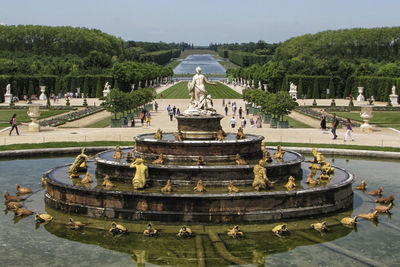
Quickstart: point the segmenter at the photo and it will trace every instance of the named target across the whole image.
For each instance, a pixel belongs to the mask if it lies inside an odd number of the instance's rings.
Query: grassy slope
[[[206,84],[206,88],[207,92],[211,95],[213,99],[220,99],[224,98],[229,99],[241,99],[242,95],[233,90],[225,85],[221,84],[222,83],[218,83],[215,85]],[[163,91],[162,94],[164,99],[188,99],[189,95],[187,87],[187,82],[181,82]],[[157,98],[160,98],[158,94]]]
[[[105,117],[107,118],[104,118],[93,123],[86,126],[84,127],[87,128],[104,128],[110,126],[110,117]]]
[[[378,111],[373,113],[373,117],[370,122],[371,124],[375,124],[382,127],[391,127],[395,128],[400,129],[400,112],[392,111]],[[360,112],[336,112],[337,116],[345,118],[349,118],[352,120],[356,121],[363,122],[363,121],[360,116]]]

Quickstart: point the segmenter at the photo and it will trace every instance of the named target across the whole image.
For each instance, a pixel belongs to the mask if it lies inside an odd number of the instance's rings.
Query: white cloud
[[[8,25],[4,22],[0,22],[0,25]]]

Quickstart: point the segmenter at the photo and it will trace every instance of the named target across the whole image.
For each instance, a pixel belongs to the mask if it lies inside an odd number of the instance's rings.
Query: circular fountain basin
[[[210,188],[209,193],[194,193],[186,186],[174,185],[175,191],[171,193],[160,193],[160,187],[154,187],[141,191],[134,191],[128,183],[117,184],[113,190],[106,190],[101,187],[102,177],[96,177],[94,183],[88,187],[73,182],[67,175],[69,165],[60,166],[45,173],[47,184],[47,192],[45,198],[46,204],[55,209],[79,214],[91,217],[136,221],[185,222],[218,223],[224,222],[228,223],[251,222],[268,222],[330,213],[352,207],[353,199],[353,192],[351,186],[354,180],[354,176],[343,169],[335,167],[335,174],[329,183],[313,188],[307,188],[305,181],[308,173],[306,164],[303,163],[302,169],[303,173],[302,178],[297,180],[298,190],[288,191],[282,189],[282,185],[277,186],[277,191],[270,191],[254,192],[248,187],[244,187],[241,193],[232,194],[226,192],[226,187],[216,187]],[[89,170],[94,178],[95,167],[94,163],[90,161]]]
[[[234,156],[228,156],[218,159],[221,161],[206,161],[206,165],[197,166],[195,163],[198,157],[192,157],[188,156],[185,161],[179,162],[175,159],[164,155],[165,165],[155,165],[150,163],[159,156],[156,154],[140,154],[136,156],[144,156],[146,163],[149,169],[149,183],[159,183],[163,184],[169,179],[176,184],[195,184],[201,178],[206,185],[226,185],[231,179],[235,184],[246,185],[250,185],[254,179],[253,169],[259,158],[248,160],[249,165],[235,165]],[[97,163],[96,175],[102,177],[107,175],[114,180],[124,180],[130,182],[135,173],[135,169],[130,168],[130,163],[127,163],[125,158],[118,162],[113,159],[114,150],[102,151],[95,156],[96,165]],[[266,164],[267,174],[271,180],[276,180],[286,178],[291,175],[297,178],[301,177],[301,162],[305,159],[301,154],[291,151],[287,151],[282,162],[274,161]],[[227,140],[228,144],[243,141],[241,140]],[[121,149],[125,155],[132,149],[130,148]],[[272,156],[276,149],[268,149]],[[205,141],[208,142],[218,143],[220,141]],[[184,143],[189,141],[179,142],[173,141],[171,142]],[[159,142],[170,142],[167,140],[163,140]],[[200,142],[198,141],[190,141],[191,142]]]
[[[247,138],[242,140],[236,140],[236,134],[229,133],[224,141],[212,140],[192,140],[176,141],[173,133],[164,133],[162,140],[153,139],[153,134],[143,134],[135,137],[136,147],[136,155],[146,160],[155,159],[161,154],[172,163],[174,161],[179,163],[188,162],[193,162],[200,156],[202,156],[206,162],[218,162],[222,161],[231,162],[235,155],[238,154],[245,160],[258,159],[262,157],[261,147],[261,143],[264,138],[263,136],[255,135],[247,135]]]

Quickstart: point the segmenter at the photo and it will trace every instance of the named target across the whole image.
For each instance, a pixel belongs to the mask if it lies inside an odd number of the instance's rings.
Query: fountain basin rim
[[[223,141],[215,140],[185,140],[181,141],[173,140],[159,140],[152,138],[143,138],[143,136],[151,136],[155,133],[148,133],[146,134],[141,134],[134,137],[135,142],[136,141],[142,141],[147,142],[162,143],[193,144],[197,144],[197,145],[201,144],[208,145],[212,144],[241,143],[245,143],[261,141],[265,139],[264,137],[260,135],[246,134],[247,138],[246,139],[234,140],[221,140]],[[172,132],[168,132],[166,133],[162,133],[165,134],[175,134]],[[230,134],[236,134],[234,133],[227,133]],[[251,137],[253,138],[248,138]]]
[[[50,178],[52,172],[58,168],[69,166],[70,164],[65,164],[46,171],[43,175],[47,182],[54,185],[67,188],[72,188],[75,190],[86,192],[88,194],[104,194],[120,196],[123,195],[131,195],[139,197],[152,196],[150,197],[185,198],[204,198],[223,199],[242,198],[266,196],[280,196],[299,195],[311,193],[320,193],[341,187],[347,184],[352,184],[356,177],[351,173],[342,168],[333,166],[333,167],[344,171],[348,176],[346,179],[338,183],[325,185],[325,187],[311,188],[301,190],[283,191],[267,191],[253,192],[231,193],[223,193],[203,194],[199,193],[187,194],[165,193],[145,192],[136,191],[136,192],[116,190],[110,190],[94,188],[87,188],[79,186],[70,185]]]
[[[239,169],[237,170],[244,169],[253,168],[257,164],[235,165],[202,165],[198,166],[190,165],[166,165],[150,164],[146,164],[147,167],[158,169],[183,170],[191,169],[208,170],[206,169],[214,170],[219,169],[223,170],[230,169]],[[304,161],[304,156],[298,152],[292,151],[285,151],[288,153],[296,154],[297,158],[289,161],[267,163],[266,166],[267,167],[273,168],[281,166],[286,166],[298,163]],[[114,151],[114,149],[108,149],[110,150],[103,151],[96,154],[94,159],[97,162],[109,165],[129,167],[131,163],[124,163],[118,162],[111,160],[107,160],[100,157],[101,154],[109,152]]]

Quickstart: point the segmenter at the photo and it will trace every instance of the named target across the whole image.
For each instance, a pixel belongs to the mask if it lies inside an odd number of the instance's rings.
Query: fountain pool
[[[158,265],[190,265],[225,266],[233,264],[306,265],[314,266],[318,265],[341,266],[347,265],[362,266],[375,264],[393,266],[400,262],[400,254],[398,250],[400,243],[400,217],[395,206],[391,216],[385,215],[379,216],[378,225],[360,219],[356,232],[338,224],[341,217],[370,212],[374,206],[373,197],[359,191],[354,191],[353,209],[330,216],[286,221],[291,232],[290,236],[278,238],[269,229],[278,224],[239,224],[245,235],[242,239],[232,239],[225,235],[226,229],[232,228],[232,224],[223,225],[191,224],[196,237],[189,239],[181,239],[174,236],[181,226],[176,224],[154,225],[161,233],[157,239],[143,237],[141,233],[145,227],[145,223],[126,223],[130,233],[124,236],[113,236],[100,228],[109,228],[111,222],[76,216],[72,217],[91,223],[84,231],[74,231],[67,229],[65,224],[69,215],[44,207],[44,192],[41,188],[40,181],[42,174],[50,168],[73,162],[74,157],[0,161],[0,181],[2,185],[0,193],[4,194],[6,190],[14,194],[16,183],[29,187],[35,192],[25,202],[25,207],[40,212],[48,212],[54,215],[55,220],[47,225],[36,226],[32,216],[20,219],[11,212],[4,211],[4,215],[0,217],[0,245],[2,250],[0,260],[5,266],[20,265],[46,265],[71,266],[100,265],[118,266],[136,263],[140,266],[142,263]],[[335,158],[326,158],[334,165],[354,173],[357,178],[356,185],[362,179],[366,180],[370,190],[382,185],[384,195],[394,194],[395,198],[400,195],[400,185],[395,181],[400,166],[400,162],[374,160]],[[309,228],[310,223],[326,220],[330,226],[330,231],[322,235]]]

